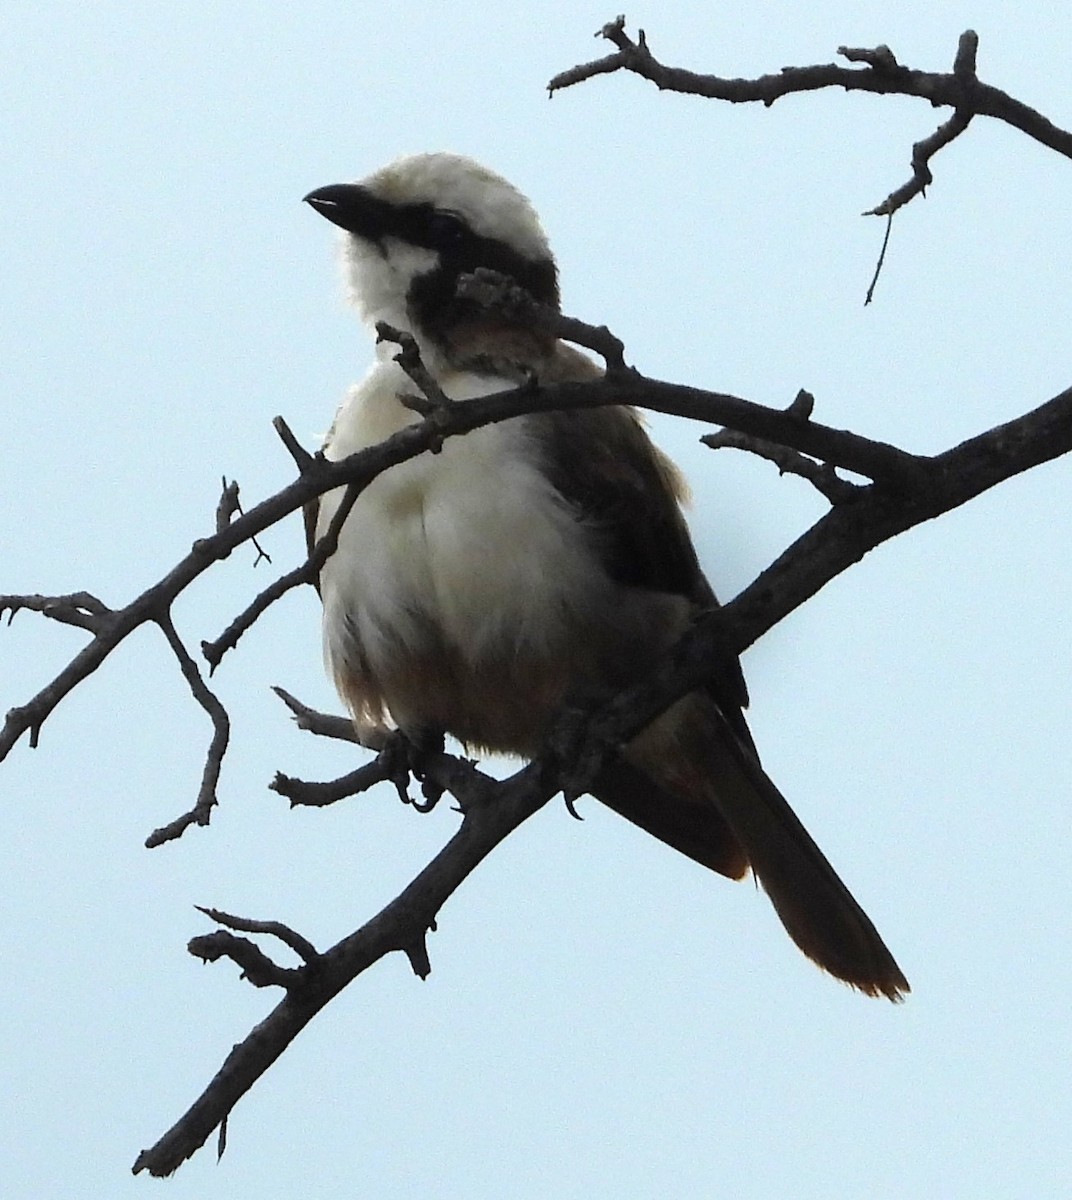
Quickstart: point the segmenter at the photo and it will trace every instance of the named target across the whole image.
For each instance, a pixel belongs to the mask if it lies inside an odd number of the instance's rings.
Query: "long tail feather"
[[[598,798],[682,852],[726,875],[740,875],[739,865],[746,860],[770,898],[787,932],[802,952],[823,969],[870,996],[883,995],[898,1002],[911,987],[875,927],[750,750],[741,742],[714,703],[698,694],[685,699],[628,748],[627,757],[634,772],[650,778],[656,786],[645,800],[635,777],[630,781],[606,772],[595,789]]]

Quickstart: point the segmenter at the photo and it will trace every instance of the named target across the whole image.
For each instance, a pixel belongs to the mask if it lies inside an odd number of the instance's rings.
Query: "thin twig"
[[[197,666],[179,637],[169,614],[163,613],[157,617],[157,622],[177,659],[182,673],[196,701],[209,714],[213,727],[213,736],[207,753],[201,781],[194,806],[169,824],[154,831],[146,840],[146,847],[153,848],[178,837],[192,824],[206,826],[210,823],[211,810],[218,803],[216,791],[223,759],[229,741],[230,721],[226,709],[204,681]]]
[[[281,922],[250,919],[230,914],[215,908],[196,905],[194,907],[215,922],[238,932],[258,933],[272,936],[283,942],[307,963],[315,962],[321,957],[315,946],[306,938]]]
[[[425,417],[429,417],[449,409],[453,403],[423,362],[416,339],[408,332],[399,329],[386,322],[376,322],[377,342],[390,341],[399,345],[400,349],[393,359],[422,392],[420,397],[409,394],[399,396],[400,401],[407,407]]]
[[[241,514],[243,510],[240,500],[240,489],[237,481],[229,481],[223,476],[221,495],[217,504],[216,515],[216,533],[222,532],[230,523],[235,514]],[[271,559],[254,535],[250,540],[257,552],[254,562],[254,568],[263,560],[271,564]]]
[[[319,807],[327,806],[346,798],[360,794],[376,784],[395,779],[391,769],[378,758],[334,780],[322,782],[301,780],[278,772],[269,786],[271,790],[286,798],[292,806]]]
[[[322,736],[355,743],[377,751],[381,750],[386,731],[379,728],[369,732],[374,735],[370,741],[363,733],[359,735],[352,720],[340,716],[325,714],[311,708],[279,686],[273,686],[272,691],[279,697],[292,713],[296,723],[300,729]]]
[[[884,263],[892,229],[893,211],[891,210],[888,215],[886,228],[880,252],[873,276],[868,287],[865,297],[865,306],[869,305],[872,301],[875,289]]]
[[[274,428],[286,448],[291,455],[299,472],[303,475],[311,471],[317,461],[317,457],[309,453],[299,442],[283,417],[277,415],[272,422]]]
[[[270,606],[296,587],[315,583],[324,564],[337,548],[340,530],[362,488],[351,483],[346,488],[342,499],[325,534],[315,545],[303,563],[278,578],[255,597],[253,601],[240,613],[214,641],[202,641],[201,651],[213,672],[226,654],[235,648],[241,638]]]
[[[946,146],[967,129],[973,113],[959,109],[928,137],[913,145],[911,160],[913,175],[907,182],[892,192],[878,206],[866,211],[863,215],[890,216],[916,196],[925,194],[926,189],[934,180],[928,163],[936,152]],[[874,281],[867,295],[869,302],[874,286]]]
[[[603,358],[608,375],[629,371],[624,359],[624,344],[605,326],[593,326],[563,315],[555,309],[540,303],[507,276],[486,268],[479,268],[471,274],[460,276],[455,293],[461,298],[477,302],[485,308],[503,315],[512,324],[550,334],[592,350]]]
[[[771,462],[778,467],[780,473],[795,475],[808,481],[833,505],[850,502],[856,499],[863,489],[859,486],[841,478],[829,464],[819,462],[787,447],[726,429],[700,437],[701,443],[712,449],[730,448],[747,452]]]

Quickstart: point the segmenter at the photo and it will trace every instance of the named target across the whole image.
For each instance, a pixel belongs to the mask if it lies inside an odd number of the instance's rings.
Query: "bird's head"
[[[372,323],[384,321],[413,333],[421,341],[448,350],[459,332],[480,318],[475,304],[456,298],[457,278],[483,266],[509,276],[540,302],[558,308],[557,267],[537,215],[527,198],[506,180],[467,157],[446,153],[427,153],[399,159],[357,183],[331,185],[314,190],[304,198],[315,210],[345,231],[344,258],[352,297],[364,317]]]

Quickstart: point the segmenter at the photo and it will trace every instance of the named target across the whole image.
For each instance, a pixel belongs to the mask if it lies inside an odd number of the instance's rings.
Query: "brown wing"
[[[607,574],[622,586],[685,597],[698,612],[718,605],[715,596],[701,569],[680,506],[687,489],[673,464],[652,445],[637,414],[629,408],[610,407],[539,414],[531,418],[545,448],[544,470],[559,491],[597,533],[596,542]],[[634,762],[621,758],[605,767],[592,790],[597,798],[638,826],[708,868],[737,879],[747,870],[749,857],[705,788],[671,787]],[[727,652],[708,691],[748,754],[755,749],[742,712],[748,696],[737,657]],[[548,379],[586,377],[596,371],[588,359],[561,351]]]
[[[609,407],[600,409],[561,411],[537,415],[536,420],[546,449],[545,470],[557,489],[598,533],[597,543],[607,575],[623,586],[683,596],[699,611],[716,607],[718,600],[702,571],[680,505],[688,491],[675,465],[650,442],[638,415],[629,408]],[[738,657],[726,652],[710,685],[711,694],[744,744],[754,749],[742,712],[749,700]]]

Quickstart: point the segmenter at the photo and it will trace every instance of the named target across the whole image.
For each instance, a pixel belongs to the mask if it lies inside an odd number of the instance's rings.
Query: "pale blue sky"
[[[221,473],[238,479],[249,503],[290,480],[291,467],[269,424],[279,412],[311,446],[370,355],[370,340],[342,304],[331,229],[299,202],[311,187],[361,175],[402,152],[447,148],[481,157],[532,195],[558,252],[568,312],[613,327],[643,371],[781,405],[809,387],[820,419],[926,453],[1036,405],[1070,383],[1069,162],[982,118],[936,162],[933,189],[898,218],[875,305],[862,307],[883,227],[860,216],[906,177],[910,146],[946,116],[917,101],[827,93],[738,108],[663,94],[633,77],[604,78],[546,100],[548,77],[605,49],[590,36],[616,10],[595,4],[54,4],[8,5],[0,24],[0,308],[4,470],[0,476],[0,592],[89,590],[124,604],[210,528]],[[820,974],[793,949],[762,895],[706,873],[587,801],[579,825],[555,802],[503,846],[445,907],[423,985],[396,955],[363,977],[306,1032],[232,1116],[224,1162],[207,1149],[166,1186],[170,1197],[581,1198],[1060,1197],[1072,1192],[1070,783],[1070,470],[1055,462],[872,554],[746,655],[754,731],[768,768],[879,926],[915,988],[903,1007],[866,1000]],[[324,946],[377,912],[447,838],[457,819],[445,809],[422,819],[379,791],[322,812],[292,812],[265,787],[275,770],[327,778],[350,767],[351,753],[298,734],[267,688],[277,682],[321,707],[336,704],[321,669],[316,599],[310,590],[277,606],[217,674],[235,726],[214,825],[150,853],[141,840],[191,803],[210,731],[159,639],[142,633],[0,766],[3,1054],[0,1058],[0,1191],[6,1197],[123,1198],[162,1186],[128,1175],[133,1158],[182,1112],[274,998],[186,956],[185,941],[208,928],[194,903],[287,921]],[[820,3],[647,4],[628,11],[665,61],[736,75],[831,59],[838,45],[887,43],[912,67],[947,69],[963,28],[979,30],[981,76],[1072,126],[1072,11],[1060,5]],[[658,419],[655,433],[684,463],[695,485],[693,528],[715,587],[730,597],[823,509],[803,484],[743,457],[701,450],[698,426]],[[190,646],[210,636],[301,549],[298,521],[266,538],[273,568],[240,553],[181,602],[176,615]],[[81,644],[80,634],[23,614],[0,632],[0,709],[25,701]]]

